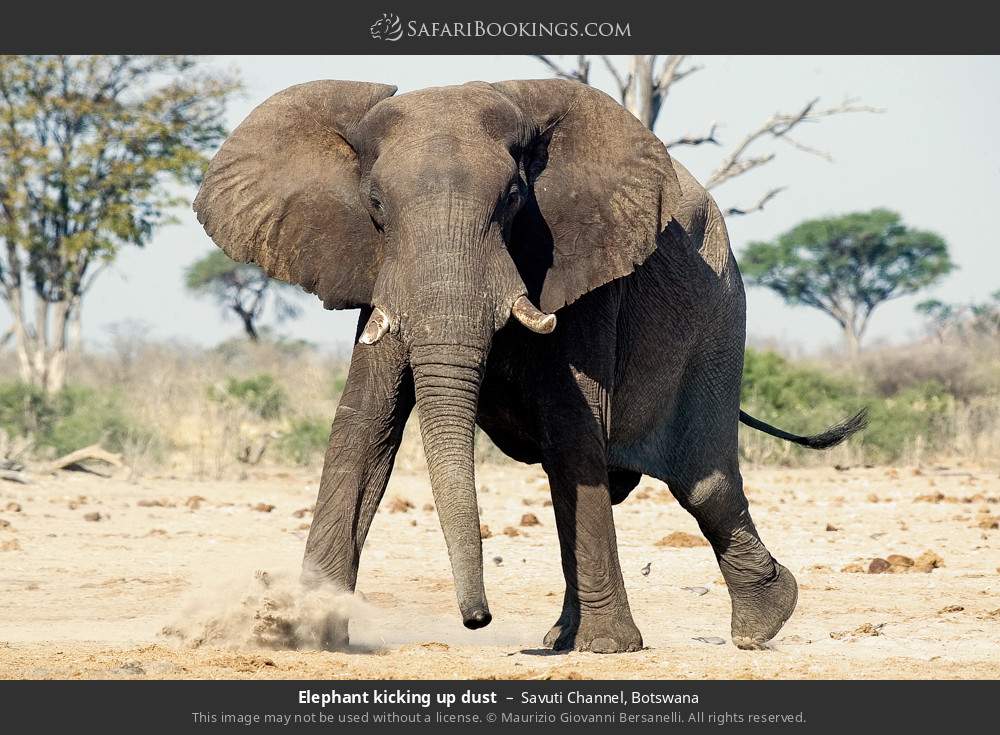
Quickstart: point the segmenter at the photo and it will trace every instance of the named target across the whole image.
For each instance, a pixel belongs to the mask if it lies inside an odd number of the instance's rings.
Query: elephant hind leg
[[[775,636],[794,611],[797,600],[797,584],[791,572],[773,558],[761,540],[752,520],[738,468],[689,473],[679,473],[668,480],[668,484],[680,503],[693,515],[712,546],[730,594],[732,606],[731,633],[734,644],[743,649],[758,649]]]
[[[713,549],[730,594],[732,605],[731,629],[734,643],[741,648],[759,648],[775,636],[794,611],[797,599],[797,585],[791,572],[774,559],[762,541],[752,519],[739,468],[738,447],[739,378],[741,363],[729,351],[705,355],[702,369],[693,373],[692,378],[680,393],[669,439],[665,444],[663,473],[657,475],[666,482],[679,503],[693,515]]]

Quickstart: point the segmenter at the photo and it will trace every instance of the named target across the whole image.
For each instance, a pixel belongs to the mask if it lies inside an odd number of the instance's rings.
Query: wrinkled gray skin
[[[448,548],[462,620],[471,629],[491,622],[484,586],[473,452],[477,422],[503,452],[523,463],[542,463],[550,482],[566,586],[561,616],[544,641],[557,649],[621,652],[641,649],[642,638],[632,619],[618,559],[612,505],[624,500],[643,474],[661,479],[696,520],[713,547],[732,599],[732,640],[741,647],[756,648],[774,636],[794,610],[796,581],[767,551],[751,519],[738,465],[737,436],[745,324],[744,290],[717,204],[655,137],[609,97],[584,85],[559,79],[436,88],[395,96],[393,86],[324,80],[291,88],[265,102],[236,130],[214,159],[195,204],[201,223],[226,252],[319,295],[328,308],[360,308],[359,338],[373,313],[389,327],[383,336],[375,323],[355,346],[346,386],[334,421],[305,556],[305,578],[355,589],[362,547],[389,478],[406,420],[416,406],[435,500]],[[552,334],[535,334],[510,315],[512,305],[521,295],[559,320]],[[326,644],[333,649],[347,644],[347,623],[331,623]]]

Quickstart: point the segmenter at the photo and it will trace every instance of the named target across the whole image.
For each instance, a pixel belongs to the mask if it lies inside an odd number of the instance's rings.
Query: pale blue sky
[[[667,101],[656,131],[663,139],[706,131],[713,120],[720,123],[718,138],[730,146],[774,111],[791,112],[815,96],[831,106],[850,96],[886,110],[885,114],[848,115],[806,127],[797,136],[802,142],[832,153],[833,164],[780,143],[766,143],[759,152],[777,151],[777,160],[759,170],[713,191],[720,205],[748,204],[772,186],[789,186],[763,213],[727,221],[736,255],[749,240],[770,238],[806,218],[882,206],[900,211],[908,224],[940,232],[949,243],[959,270],[927,294],[946,300],[981,299],[1000,287],[1000,243],[990,224],[1000,203],[1000,159],[994,137],[1000,114],[1000,57],[693,57],[704,69],[677,86]],[[111,271],[102,274],[84,307],[84,337],[91,345],[106,342],[108,324],[128,319],[149,323],[152,338],[179,338],[209,345],[240,332],[238,323],[223,319],[213,304],[190,297],[182,288],[183,267],[213,247],[188,209],[177,213],[182,223],[162,229],[146,249],[125,252]],[[545,67],[530,57],[367,56],[279,57],[216,57],[212,63],[239,68],[249,91],[230,108],[230,122],[233,127],[260,101],[288,85],[324,77],[395,83],[402,91],[442,84],[549,76]],[[812,351],[837,343],[837,326],[821,313],[805,308],[789,308],[765,290],[749,289],[748,326],[751,339],[773,339]],[[301,319],[285,324],[284,332],[326,345],[353,337],[354,312],[326,312],[314,297],[306,297]],[[874,316],[868,340],[906,338],[919,332],[920,321],[913,311],[914,297],[885,304]],[[727,149],[704,147],[674,149],[676,157],[703,181]],[[598,84],[609,82],[597,72]]]

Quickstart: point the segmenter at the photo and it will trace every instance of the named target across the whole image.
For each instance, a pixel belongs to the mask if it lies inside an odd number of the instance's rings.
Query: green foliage
[[[88,267],[114,258],[121,246],[146,244],[170,208],[187,202],[171,184],[197,184],[213,151],[225,136],[224,115],[226,101],[241,88],[234,76],[208,72],[194,56],[78,56],[0,55],[0,207],[6,215],[0,224],[0,240],[10,248],[4,274],[26,270],[35,289],[52,301],[65,294],[80,294]]]
[[[124,449],[129,441],[143,441],[150,443],[155,437],[146,429],[130,419],[123,408],[123,401],[117,393],[70,385],[53,396],[46,395],[40,388],[21,383],[0,384],[0,429],[13,436],[32,436],[38,449],[48,449],[57,454],[63,454],[98,442],[108,450],[118,452]]]
[[[955,400],[939,383],[932,381],[907,388],[888,398],[872,401],[870,416],[871,424],[863,439],[866,457],[871,462],[890,462],[898,459],[919,440],[928,449],[933,450],[938,448],[946,441],[949,427],[947,422],[950,411],[954,408]]]
[[[288,430],[284,432],[277,443],[278,453],[287,460],[299,465],[306,465],[318,458],[325,451],[330,437],[331,425],[329,420],[312,417],[295,419]]]
[[[889,395],[880,395],[872,384],[860,377],[850,378],[838,376],[821,369],[796,364],[773,352],[764,352],[747,348],[741,392],[741,405],[749,414],[796,433],[813,433],[854,413],[864,405],[870,409],[870,425],[864,432],[850,440],[868,462],[891,462],[900,460],[919,443],[927,450],[938,449],[950,441],[954,427],[950,422],[957,400],[939,381],[931,380],[896,385],[896,391]],[[791,452],[794,457],[819,456],[809,450],[796,448]]]
[[[255,341],[260,337],[256,323],[269,304],[279,321],[299,316],[300,309],[293,299],[302,293],[298,287],[269,278],[263,269],[253,264],[235,262],[220,250],[213,250],[207,255],[191,264],[185,272],[185,285],[193,294],[212,297],[224,310],[225,314],[234,313],[242,320],[248,336]]]
[[[771,289],[790,304],[810,306],[826,313],[857,338],[861,336],[874,309],[885,301],[919,291],[952,271],[954,267],[943,239],[934,233],[910,228],[903,224],[898,214],[883,208],[870,211],[806,221],[771,242],[753,242],[748,245],[741,257],[741,270],[749,283]]]
[[[222,391],[212,386],[209,391],[210,398],[222,403],[232,403],[241,407],[262,419],[268,420],[280,417],[286,409],[288,401],[286,393],[273,377],[267,374],[261,374],[244,379],[229,377]]]
[[[748,348],[745,353],[744,369],[741,390],[741,404],[764,406],[775,415],[799,414],[806,415],[820,403],[840,403],[847,398],[857,401],[858,387],[850,382],[807,367],[794,365],[777,353],[770,351],[760,351]]]

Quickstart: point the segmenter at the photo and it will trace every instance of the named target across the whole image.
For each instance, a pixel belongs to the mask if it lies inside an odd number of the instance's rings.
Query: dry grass
[[[200,479],[240,478],[254,465],[286,466],[297,463],[318,469],[349,363],[348,349],[330,355],[305,346],[236,340],[208,350],[177,343],[150,343],[134,333],[116,334],[107,350],[74,357],[70,373],[73,384],[118,395],[129,420],[145,430],[128,435],[120,446],[131,476],[171,476]],[[745,408],[792,431],[813,432],[843,417],[853,406],[876,404],[872,426],[866,437],[825,452],[808,452],[755,431],[741,430],[741,455],[748,466],[858,466],[889,461],[910,465],[953,463],[958,458],[988,464],[1000,456],[1000,346],[993,344],[917,344],[869,351],[857,366],[819,359],[790,361],[790,369],[810,371],[824,380],[840,381],[857,393],[823,403],[803,395],[800,408],[767,414],[768,406],[749,403]],[[262,416],[253,403],[229,394],[229,381],[253,381],[268,375],[278,393],[279,412]],[[423,471],[425,462],[416,419],[408,423],[396,467],[405,471]],[[482,432],[477,433],[477,462],[482,465],[510,463]],[[0,353],[0,375],[11,381],[17,370],[9,349]],[[931,384],[940,386],[945,398],[927,407],[924,393],[910,394]],[[874,442],[875,438],[893,449],[891,459]],[[924,411],[933,408],[933,421],[924,421]]]

